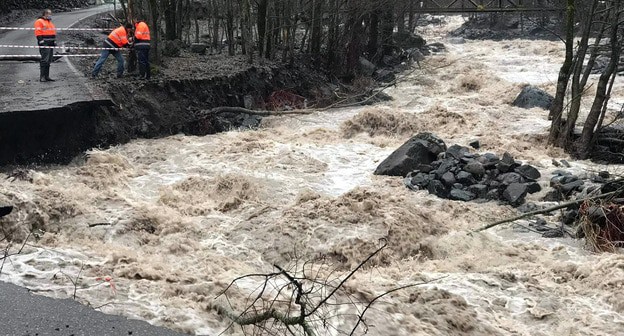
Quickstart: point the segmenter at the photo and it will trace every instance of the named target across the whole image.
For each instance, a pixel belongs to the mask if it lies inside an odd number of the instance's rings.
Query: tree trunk
[[[198,17],[196,12],[194,12],[195,33],[195,43],[200,43],[200,30]]]
[[[561,133],[562,123],[562,117],[565,97],[573,63],[574,35],[575,0],[567,0],[567,9],[566,32],[566,36],[565,47],[566,45],[565,59],[559,73],[556,92],[553,102],[550,109],[549,117],[552,121],[549,138],[549,143],[554,144],[558,144],[559,134]]]
[[[381,29],[382,57],[388,55],[392,55],[394,45],[393,44],[394,17],[394,10],[393,1],[388,1],[386,5],[383,10],[382,17]]]
[[[406,7],[404,3],[401,3],[400,6],[397,6],[398,8],[395,15],[396,16],[396,20],[397,30],[399,33],[404,33],[406,29],[405,24],[405,11]]]
[[[175,40],[178,36],[177,32],[176,13],[176,4],[177,0],[167,0],[166,2],[164,14],[165,14],[166,29],[165,36],[167,40]]]
[[[216,0],[212,0],[211,3],[212,14],[213,22],[212,31],[213,29],[212,44],[214,49],[219,51],[220,53],[221,45],[220,47],[221,41],[219,37],[220,37],[220,22],[218,9],[217,5]]]
[[[592,140],[594,137],[595,127],[606,104],[608,103],[609,97],[607,93],[608,84],[611,77],[615,75],[622,45],[621,41],[618,38],[619,21],[622,13],[618,9],[613,15],[611,26],[610,43],[611,49],[610,60],[606,68],[601,75],[597,86],[596,93],[592,106],[585,122],[577,148],[579,158],[585,159],[589,156],[592,146]],[[619,0],[618,5],[619,8]]]
[[[158,0],[149,0],[150,24],[151,30],[151,49],[150,56],[153,60],[155,64],[160,64],[160,50],[159,46],[160,42],[160,33],[159,35],[160,27],[160,19],[158,7]]]
[[[327,63],[327,68],[332,70],[336,70],[339,66],[339,62],[336,60],[337,58],[339,27],[339,18],[338,20],[340,6],[339,5],[339,0],[331,0],[330,22],[328,30]]]
[[[261,57],[264,53],[265,42],[266,34],[266,30],[268,17],[267,13],[268,7],[268,0],[258,0],[257,3],[257,19],[258,41],[258,52]]]
[[[588,13],[583,16],[582,36],[578,45],[573,69],[571,89],[571,101],[569,110],[563,130],[559,135],[559,146],[566,149],[571,150],[572,141],[572,137],[576,124],[580,110],[583,92],[584,88],[580,82],[581,75],[586,54],[588,47],[588,43],[592,26],[593,18],[596,7],[598,3],[598,0],[594,0]]]
[[[183,39],[183,33],[184,29],[182,28],[186,27],[186,22],[187,16],[184,9],[184,4],[183,0],[176,0],[176,39],[182,41]]]
[[[294,66],[295,58],[294,52],[295,48],[296,32],[297,32],[298,22],[298,16],[296,15],[292,18],[291,25],[289,31],[289,40],[288,44],[289,56],[289,63],[291,67]]]
[[[599,54],[599,47],[605,32],[606,26],[605,22],[601,22],[601,26],[599,30],[597,35],[594,40],[593,47],[584,72],[581,81],[581,86],[584,88],[590,75],[596,59]]]
[[[368,48],[367,46],[368,52],[368,57],[370,61],[375,62],[379,60],[377,56],[379,53],[379,11],[376,9],[371,12],[369,19],[369,29]]]
[[[413,0],[409,0],[409,5],[408,9],[409,13],[408,24],[408,29],[409,33],[413,33],[415,28],[416,21],[415,12],[415,5]]]
[[[349,77],[355,77],[358,71],[359,59],[361,52],[362,21],[362,17],[358,10],[358,0],[348,0],[348,8],[349,16],[348,20],[349,36],[346,53],[346,75]]]
[[[253,39],[251,33],[251,9],[249,0],[242,0],[242,16],[243,16],[241,20],[242,24],[242,32],[243,36],[242,36],[246,54],[247,55],[248,63],[253,64]]]
[[[323,0],[312,0],[312,22],[311,45],[311,53],[317,58],[320,54],[321,49],[322,29],[322,20],[323,12],[322,14],[323,6]]]
[[[232,1],[226,0],[228,4],[227,13],[226,23],[227,29],[228,51],[229,56],[235,56],[235,43],[236,43],[234,35],[234,17],[233,10]]]

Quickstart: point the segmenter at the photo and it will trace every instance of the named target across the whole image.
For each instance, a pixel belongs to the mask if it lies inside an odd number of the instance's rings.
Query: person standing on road
[[[56,46],[56,29],[51,20],[52,11],[50,9],[46,9],[41,16],[35,22],[34,27],[41,57],[40,64],[40,82],[55,81],[49,77],[50,65],[53,60],[53,47]]]
[[[151,77],[151,71],[149,62],[150,40],[150,31],[148,25],[142,20],[135,20],[134,48],[136,52],[138,60],[139,66],[139,75],[141,79],[145,79],[149,80]]]
[[[92,78],[96,78],[101,70],[102,67],[109,55],[109,54],[113,54],[117,61],[117,78],[121,78],[123,76],[124,68],[124,59],[120,50],[111,50],[109,49],[123,48],[129,44],[128,36],[132,31],[132,24],[127,23],[123,26],[121,26],[112,31],[104,42],[102,47],[107,48],[103,50],[92,71]]]

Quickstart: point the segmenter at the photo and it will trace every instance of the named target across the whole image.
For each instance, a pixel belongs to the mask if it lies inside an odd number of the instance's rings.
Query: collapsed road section
[[[112,80],[106,84],[108,99],[77,102],[62,107],[28,111],[0,112],[0,165],[62,163],[67,163],[82,152],[92,148],[124,143],[136,138],[155,138],[180,133],[195,135],[213,134],[241,127],[255,127],[260,123],[260,117],[243,113],[233,113],[205,114],[200,111],[220,106],[259,106],[276,91],[286,88],[295,93],[307,96],[315,92],[332,92],[325,78],[320,78],[317,73],[308,73],[275,65],[263,67],[250,67],[237,73],[201,79],[175,79],[140,82],[131,78]]]

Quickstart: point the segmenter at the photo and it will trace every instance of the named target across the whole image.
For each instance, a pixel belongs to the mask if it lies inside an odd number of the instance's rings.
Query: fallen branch
[[[253,115],[264,116],[271,116],[294,115],[301,115],[312,114],[317,110],[311,110],[307,109],[299,110],[301,109],[286,111],[279,111],[257,110],[253,110],[241,107],[237,107],[221,106],[223,107],[218,107],[207,110],[201,110],[202,117],[213,114],[228,113],[236,113]]]
[[[591,200],[603,198],[617,194],[622,192],[619,190],[614,191],[598,195],[573,201],[562,203],[556,206],[540,210],[529,212],[515,217],[502,220],[489,224],[478,229],[470,232],[471,233],[480,232],[502,224],[513,222],[518,220],[540,214],[548,213],[560,209],[565,208],[572,205],[576,205],[588,200]]]
[[[390,87],[395,86],[399,83],[407,80],[408,76],[420,69],[414,69],[382,87],[374,90],[374,92],[363,100],[348,104],[342,104],[346,101],[358,98],[366,95],[363,93],[348,97],[340,101],[323,108],[307,109],[298,109],[287,111],[253,110],[241,107],[231,107],[225,106],[213,108],[209,110],[201,110],[202,115],[204,116],[212,114],[229,113],[237,113],[262,116],[272,116],[295,115],[304,115],[311,114],[318,111],[325,111],[333,109],[357,106],[364,105],[381,93]]]
[[[112,225],[111,223],[102,222],[100,223],[94,223],[88,224],[88,227],[93,228],[91,227],[104,226]]]

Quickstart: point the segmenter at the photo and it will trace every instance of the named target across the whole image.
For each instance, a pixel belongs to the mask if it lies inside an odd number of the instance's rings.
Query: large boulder
[[[543,90],[533,86],[525,86],[517,97],[511,105],[523,108],[530,108],[539,107],[548,110],[550,109],[554,97],[549,94]]]
[[[443,140],[432,134],[427,132],[423,132],[416,135],[403,144],[382,162],[379,164],[374,173],[376,175],[401,176],[405,176],[410,172],[416,169],[420,165],[429,164],[436,160],[439,154],[446,151],[447,147]]]
[[[535,168],[534,167],[527,164],[515,168],[515,172],[518,173],[527,179],[532,180],[536,180],[540,178],[541,177],[541,173]]]
[[[504,190],[503,194],[503,198],[507,201],[513,206],[518,206],[523,202],[528,190],[526,184],[516,183],[512,183]]]

